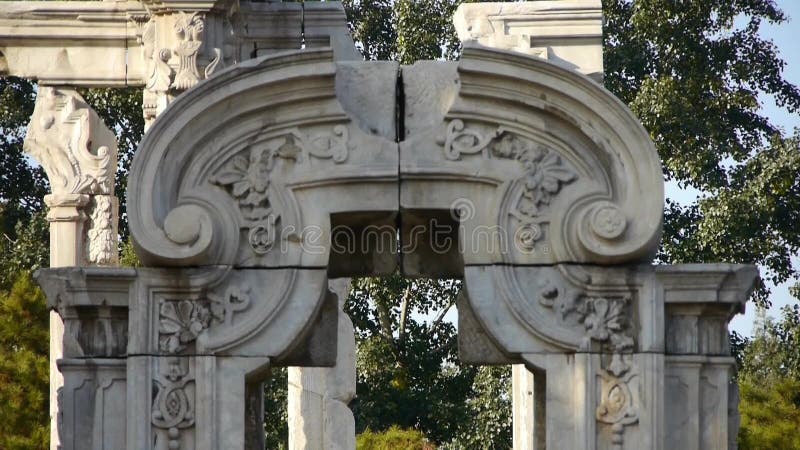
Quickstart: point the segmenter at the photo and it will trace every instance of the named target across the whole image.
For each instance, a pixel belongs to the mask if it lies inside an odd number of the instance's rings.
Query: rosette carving
[[[229,326],[232,324],[234,314],[247,308],[250,303],[250,296],[249,289],[230,286],[223,295],[209,294],[206,298],[194,300],[162,300],[159,309],[159,333],[158,342],[159,350],[166,353],[175,354],[184,351],[201,333],[214,324]]]

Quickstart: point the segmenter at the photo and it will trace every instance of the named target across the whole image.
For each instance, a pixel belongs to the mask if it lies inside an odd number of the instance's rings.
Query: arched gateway
[[[485,48],[467,47],[459,62],[424,62],[402,67],[392,62],[335,62],[329,50],[294,51],[242,63],[216,74],[176,99],[151,127],[136,154],[130,180],[127,215],[142,269],[67,268],[43,271],[39,278],[66,323],[63,402],[63,448],[81,448],[76,442],[99,442],[106,448],[151,449],[218,449],[257,448],[260,436],[260,384],[274,365],[331,366],[336,356],[336,297],[328,293],[328,277],[386,274],[398,269],[408,276],[463,277],[465,289],[459,304],[459,347],[462,360],[478,364],[524,363],[536,375],[536,426],[531,430],[540,449],[726,449],[735,439],[736,400],[728,385],[733,366],[727,343],[727,322],[743,305],[758,273],[753,267],[733,265],[651,266],[662,228],[663,182],[660,162],[645,130],[620,101],[587,77],[541,59]]]

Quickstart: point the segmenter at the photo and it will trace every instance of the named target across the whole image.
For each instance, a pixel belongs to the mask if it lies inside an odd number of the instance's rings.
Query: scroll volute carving
[[[354,130],[348,125],[348,118],[337,99],[335,89],[336,70],[330,51],[316,50],[271,57],[234,66],[183,94],[154,124],[143,140],[133,162],[129,193],[130,224],[137,251],[145,264],[178,266],[220,264],[254,267],[271,267],[303,264],[300,238],[305,226],[292,186],[330,177],[332,171],[349,164]],[[319,227],[319,217],[311,225]]]
[[[33,156],[43,167],[49,179],[53,194],[113,194],[113,185],[117,159],[117,145],[114,133],[108,129],[95,111],[90,108],[82,97],[74,89],[40,86],[33,114],[27,133],[24,146],[25,151]]]
[[[468,173],[475,173],[475,167],[490,174],[492,165],[498,167],[500,192],[497,222],[509,235],[510,252],[500,259],[510,263],[556,263],[560,262],[619,263],[651,260],[660,238],[664,202],[662,170],[657,153],[646,131],[628,109],[610,93],[588,78],[545,61],[508,52],[477,48],[466,48],[458,67],[460,90],[440,129],[439,144],[447,167],[458,168],[460,163]]]

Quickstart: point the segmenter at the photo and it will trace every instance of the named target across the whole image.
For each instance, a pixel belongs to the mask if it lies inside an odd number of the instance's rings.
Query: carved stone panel
[[[649,260],[657,248],[662,220],[663,180],[657,155],[648,135],[628,109],[601,87],[574,73],[547,62],[495,50],[466,48],[458,65],[435,67],[423,62],[403,70],[410,78],[404,79],[405,115],[411,130],[400,143],[401,207],[410,210],[450,210],[460,217],[459,243],[464,265],[479,264],[627,263]],[[470,211],[466,216],[455,210]]]

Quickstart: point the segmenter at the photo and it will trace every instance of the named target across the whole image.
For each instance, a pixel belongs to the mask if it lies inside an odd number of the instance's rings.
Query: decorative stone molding
[[[599,403],[596,412],[596,417],[599,422],[611,425],[611,449],[616,450],[623,450],[624,446],[624,439],[625,427],[633,425],[639,421],[638,410],[640,406],[632,390],[637,387],[636,373],[627,365],[619,370],[601,370],[599,374],[601,391]]]
[[[25,140],[24,150],[42,164],[50,182],[52,193],[45,199],[50,209],[48,218],[51,222],[51,232],[64,248],[53,248],[53,255],[57,260],[63,260],[65,265],[115,265],[118,259],[117,240],[117,221],[118,201],[113,195],[117,156],[116,137],[74,89],[40,86],[33,114]]]
[[[405,121],[414,125],[414,133],[401,142],[401,207],[408,210],[445,209],[456,203],[470,202],[474,215],[459,219],[463,264],[547,264],[573,262],[607,264],[649,260],[657,249],[663,212],[663,180],[657,155],[646,132],[628,110],[599,86],[583,77],[548,62],[496,50],[466,48],[454,72],[428,70],[424,64],[409,71],[411,77],[403,79],[406,98]],[[431,79],[448,81],[453,88],[433,90],[415,86],[423,82],[426,69]],[[499,232],[490,235],[491,245],[482,247],[471,242],[489,226],[496,226]],[[431,118],[424,128],[417,118]]]
[[[375,274],[400,268],[408,275],[463,274],[464,290],[459,300],[459,351],[469,363],[521,363],[542,377],[537,396],[546,408],[534,436],[549,447],[583,450],[638,448],[719,448],[731,435],[727,379],[734,365],[725,344],[727,320],[741,310],[758,274],[751,265],[649,265],[659,240],[663,201],[663,182],[657,155],[643,128],[620,102],[587,78],[546,61],[498,51],[467,48],[458,64],[422,64],[408,70],[392,63],[336,62],[330,50],[310,50],[281,54],[228,67],[180,95],[149,130],[134,159],[129,186],[130,226],[138,254],[147,267],[130,271],[66,269],[43,271],[42,282],[53,305],[67,321],[75,310],[81,333],[92,337],[103,307],[127,312],[126,375],[127,448],[238,448],[259,444],[260,385],[276,365],[331,366],[337,352],[340,310],[328,294],[328,274]],[[384,229],[403,250],[390,258],[376,249],[354,263],[353,250],[334,250],[333,231],[340,224],[357,231],[388,224]],[[435,241],[414,242],[412,228],[430,219],[442,220],[452,249],[440,256]],[[480,229],[499,230],[490,240],[522,246],[471,251],[458,247]],[[350,391],[334,377],[333,384],[341,387],[330,407],[342,412]],[[120,347],[80,345],[80,352],[120,352]],[[674,422],[674,417],[696,418],[697,428]],[[395,112],[403,110],[413,127],[407,129]],[[80,194],[66,194],[74,204],[86,204]],[[677,439],[664,427],[681,431]]]
[[[81,96],[73,89],[40,86],[34,110],[25,140],[24,149],[36,159],[43,167],[48,176],[53,194],[113,194],[114,176],[116,168],[117,154],[116,136],[107,128],[100,117],[89,107]]]
[[[602,79],[603,67],[602,40],[602,6],[600,0],[557,0],[514,3],[470,3],[459,6],[453,20],[459,38],[465,46],[477,44],[493,48],[516,51],[557,63],[598,79]]]
[[[194,428],[195,422],[194,378],[190,373],[188,366],[189,360],[177,358],[160,360],[158,376],[153,380],[157,392],[153,400],[151,418],[154,429],[153,436],[153,447],[173,449],[194,448],[193,444],[185,445],[185,441],[194,441],[182,435],[186,429]]]
[[[179,90],[202,79],[231,64],[283,50],[302,49],[305,29],[307,47],[332,46],[341,60],[361,60],[347,29],[342,3],[338,2],[323,2],[311,5],[290,2],[212,1],[177,2],[144,0],[108,2],[52,2],[47,5],[24,1],[6,2],[0,12],[0,74],[37,79],[41,84],[90,87],[105,86],[145,86],[145,114],[160,113],[171,93],[163,96],[166,81],[182,72],[175,87]],[[182,25],[176,28],[176,23],[188,17],[192,30],[187,36]],[[186,44],[187,40],[202,43],[197,50],[192,49],[197,44]],[[200,23],[204,25],[202,33],[195,33]],[[182,64],[180,54],[186,55]]]
[[[148,264],[189,265],[212,262],[245,266],[322,266],[327,261],[330,244],[328,215],[317,208],[333,213],[344,208],[349,198],[363,210],[384,210],[398,202],[391,182],[398,178],[396,144],[385,137],[363,131],[370,120],[366,106],[380,102],[394,103],[393,89],[370,97],[368,102],[343,108],[337,97],[352,94],[337,88],[349,84],[339,78],[362,76],[360,70],[374,74],[372,85],[394,86],[397,65],[347,64],[357,69],[338,71],[330,51],[311,50],[238,65],[225,71],[175,101],[178,106],[166,112],[164,126],[154,126],[147,135],[134,162],[129,201],[133,237]],[[373,190],[377,195],[366,204],[341,190]],[[173,163],[184,169],[165,178],[161,172]],[[153,164],[155,154],[172,162],[166,164]],[[206,131],[191,131],[178,123],[189,123]],[[234,79],[236,88],[219,91],[218,86],[226,86]],[[230,128],[227,132],[208,134],[219,126]],[[231,102],[250,106],[229,110]],[[358,177],[369,169],[370,177]],[[201,97],[205,106],[195,106]],[[358,183],[341,183],[348,178]],[[218,109],[212,118],[207,112]],[[185,141],[175,146],[175,138]],[[192,179],[192,186],[182,184]]]
[[[196,340],[201,333],[214,324],[232,325],[234,313],[245,310],[250,304],[249,289],[230,285],[224,295],[220,296],[208,293],[207,299],[187,300],[161,300],[159,308],[159,347],[160,351],[171,354],[180,353],[190,344]]]

